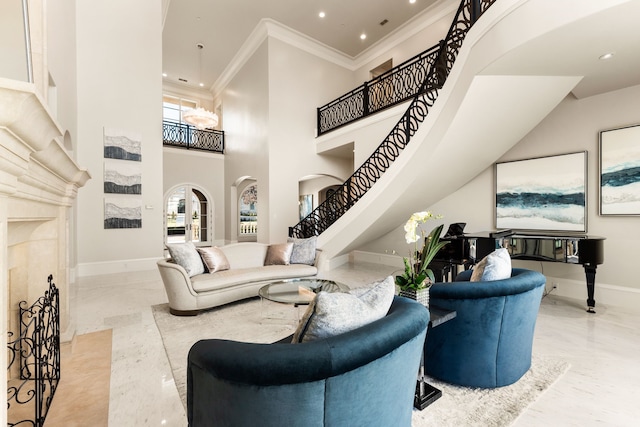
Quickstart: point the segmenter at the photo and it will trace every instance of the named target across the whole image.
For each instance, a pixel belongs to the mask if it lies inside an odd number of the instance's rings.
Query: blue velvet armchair
[[[410,426],[417,375],[430,313],[421,304],[405,298],[394,297],[390,310],[384,318],[352,331],[333,337],[306,343],[292,344],[281,341],[273,344],[257,344],[214,339],[200,341],[193,345],[188,355],[187,389],[187,414],[190,427],[215,426],[363,426]]]
[[[521,378],[530,369],[534,329],[546,280],[544,275],[530,270],[513,268],[511,278],[495,281],[469,282],[471,271],[461,272],[453,283],[435,283],[430,289],[430,304],[457,311],[457,317],[429,331],[425,345],[425,372],[430,376],[449,383],[473,387],[491,388],[509,385]]]

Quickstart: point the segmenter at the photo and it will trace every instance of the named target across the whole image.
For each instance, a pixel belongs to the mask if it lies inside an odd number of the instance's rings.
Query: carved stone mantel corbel
[[[19,181],[28,181],[27,186],[33,186],[48,193],[48,201],[65,206],[70,206],[69,196],[77,192],[66,188],[70,186],[80,188],[90,179],[90,175],[86,169],[78,166],[59,142],[63,136],[63,132],[54,119],[33,85],[29,83],[0,78],[0,192],[21,197],[15,194]],[[31,179],[23,179],[25,175],[30,175]]]

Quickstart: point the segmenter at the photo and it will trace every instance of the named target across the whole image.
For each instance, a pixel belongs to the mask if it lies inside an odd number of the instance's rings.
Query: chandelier
[[[215,113],[208,111],[203,108],[196,108],[183,112],[182,117],[184,121],[194,126],[200,130],[216,127],[218,123],[218,117]]]
[[[199,108],[191,109],[182,113],[182,118],[185,122],[194,126],[198,129],[201,130],[214,127],[218,125],[218,117],[215,113],[208,111],[200,107]],[[202,82],[202,62],[201,58],[204,45],[198,42],[197,47],[199,51],[199,63],[200,81]],[[199,86],[204,86],[201,82]]]

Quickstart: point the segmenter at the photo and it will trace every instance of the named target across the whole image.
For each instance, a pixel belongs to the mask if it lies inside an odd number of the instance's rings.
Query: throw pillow
[[[264,265],[289,265],[292,251],[293,247],[293,243],[289,242],[290,243],[273,244],[268,247],[267,253]]]
[[[500,248],[491,253],[481,260],[473,269],[470,281],[490,281],[506,279],[511,277],[511,259],[506,248]]]
[[[288,242],[293,242],[293,249],[291,254],[290,263],[293,264],[303,264],[312,265],[315,263],[316,251],[316,246],[317,236],[313,236],[306,239],[288,238]]]
[[[386,315],[392,303],[395,292],[395,283],[393,277],[389,276],[381,282],[375,282],[367,287],[354,289],[346,293],[329,293],[323,291],[319,292],[306,311],[292,339],[292,343],[308,342],[341,334],[358,328],[381,318]]]
[[[221,271],[230,269],[230,264],[225,254],[220,248],[216,247],[207,247],[203,248],[197,248],[197,250],[200,255],[205,266],[209,273],[214,273],[217,271]]]
[[[165,244],[174,262],[184,268],[189,276],[190,277],[195,275],[204,273],[204,264],[195,246],[191,241],[186,243],[174,244]]]

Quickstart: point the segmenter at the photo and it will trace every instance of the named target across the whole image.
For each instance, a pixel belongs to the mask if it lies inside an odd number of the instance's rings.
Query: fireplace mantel
[[[0,292],[0,345],[6,348],[8,331],[17,331],[18,302],[25,300],[30,304],[37,295],[42,295],[48,275],[52,273],[60,291],[60,316],[62,331],[71,339],[75,331],[70,322],[70,277],[69,252],[73,249],[70,234],[72,207],[78,191],[91,177],[87,169],[78,166],[62,144],[65,133],[51,114],[34,84],[0,78]],[[7,366],[7,351],[1,350],[0,355],[0,365]],[[5,368],[0,368],[0,383],[5,384],[8,376]],[[0,421],[6,421],[6,406],[2,405],[0,409]],[[0,399],[7,396],[2,386]]]
[[[0,78],[0,193],[20,198],[39,199],[61,206],[70,206],[78,188],[82,187],[91,177],[87,170],[78,166],[61,144],[64,133],[50,113],[33,85],[29,83]]]

